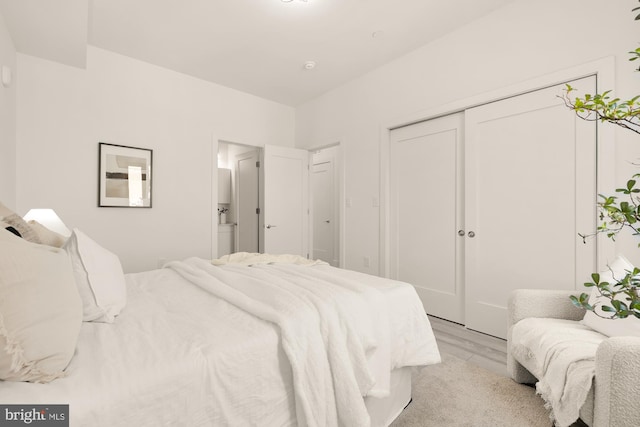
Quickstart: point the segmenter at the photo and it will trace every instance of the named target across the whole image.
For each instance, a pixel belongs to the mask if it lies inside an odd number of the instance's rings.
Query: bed
[[[52,330],[51,321],[46,319],[44,329],[57,335],[63,328],[61,341],[69,341],[76,334],[71,354],[53,357],[65,369],[43,380],[12,378],[0,382],[0,404],[68,404],[70,426],[234,426],[253,425],[276,426],[302,425],[315,426],[388,426],[411,400],[411,369],[441,362],[432,329],[412,285],[337,268],[296,257],[237,253],[215,261],[194,258],[168,263],[163,269],[123,275],[116,257],[76,229],[61,250],[29,242],[0,229],[0,257],[13,257],[12,264],[20,263],[22,251],[58,257],[60,265],[72,266],[62,274],[65,289],[40,300],[43,310],[64,305],[51,300],[66,292],[65,300],[73,300],[67,281],[74,281],[81,303],[81,321],[61,309],[68,327]],[[0,339],[4,335],[6,351],[16,339],[7,328],[11,314],[6,297],[0,304]],[[76,282],[88,279],[94,306],[93,320],[87,320],[86,292]],[[0,291],[6,293],[8,279],[2,276]],[[123,291],[112,292],[115,281]],[[6,270],[8,261],[2,261],[0,268]]]

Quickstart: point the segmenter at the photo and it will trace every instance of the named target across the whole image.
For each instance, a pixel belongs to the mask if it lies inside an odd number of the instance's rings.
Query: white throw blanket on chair
[[[517,360],[529,360],[529,365],[533,362],[536,372],[532,372],[539,381],[536,385],[537,392],[542,396],[546,403],[546,407],[552,411],[551,415],[558,427],[568,427],[579,418],[579,411],[585,402],[595,374],[595,356],[597,348],[605,337],[576,321],[545,318],[526,318],[515,324],[512,330],[511,351]]]

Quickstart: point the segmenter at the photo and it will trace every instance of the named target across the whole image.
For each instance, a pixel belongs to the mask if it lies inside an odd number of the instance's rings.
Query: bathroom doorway
[[[218,257],[235,252],[247,252],[256,253],[260,251],[261,196],[260,191],[260,160],[262,156],[262,148],[223,141],[219,141],[218,150]]]

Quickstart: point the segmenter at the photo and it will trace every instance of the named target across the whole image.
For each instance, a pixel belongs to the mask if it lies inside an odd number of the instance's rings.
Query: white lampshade
[[[30,209],[23,218],[26,221],[34,220],[41,224],[50,230],[54,231],[64,236],[68,237],[71,235],[71,231],[69,230],[58,216],[53,209]]]

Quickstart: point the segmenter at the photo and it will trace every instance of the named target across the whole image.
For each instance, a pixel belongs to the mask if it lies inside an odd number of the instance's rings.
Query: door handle
[[[475,232],[473,231],[469,231],[468,234],[469,237],[471,238],[475,237]]]
[[[328,224],[330,223],[330,220],[325,220],[324,222]]]
[[[459,230],[457,234],[460,236],[464,236],[465,235],[465,231],[463,230]]]
[[[275,225],[268,224],[264,227],[268,229],[274,228],[277,226]]]

